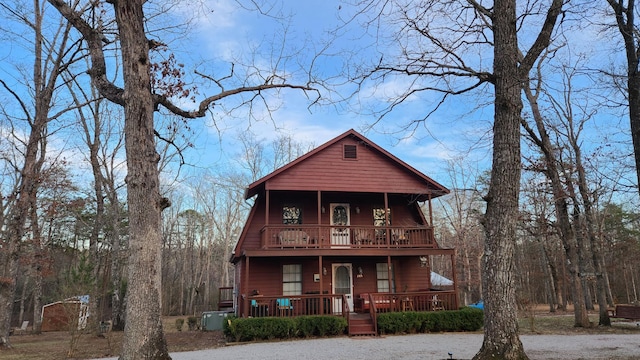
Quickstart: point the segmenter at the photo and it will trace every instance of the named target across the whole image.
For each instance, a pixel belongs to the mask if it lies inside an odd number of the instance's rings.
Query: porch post
[[[244,284],[242,291],[243,293],[243,312],[242,316],[243,318],[247,318],[249,313],[249,298],[248,300],[249,292],[249,267],[250,269],[249,259],[250,259],[247,255],[245,258],[246,265],[245,263]]]
[[[264,222],[265,226],[268,225],[269,225],[269,220],[270,196],[270,192],[269,190],[265,190],[265,218]]]
[[[389,254],[387,257],[388,278],[388,283],[389,293],[391,293],[393,289],[392,284],[394,279],[393,278],[392,270],[391,257]]]
[[[432,198],[431,193],[428,193],[428,201],[429,207],[428,205],[429,213],[429,225],[432,226],[433,226],[433,219],[432,202]]]
[[[459,307],[458,283],[457,279],[456,262],[456,249],[453,249],[451,256],[452,271],[452,275],[454,286],[454,298],[456,309],[460,308]]]
[[[318,316],[324,314],[324,301],[323,297],[324,293],[323,288],[324,290],[323,284],[324,286],[324,275],[322,270],[323,266],[323,256],[319,255],[318,259],[319,263],[318,272],[320,280],[319,289],[319,312]]]
[[[322,229],[320,225],[321,225],[322,217],[321,211],[322,207],[321,192],[319,189],[317,192],[317,219],[318,231],[317,236],[316,245],[319,249],[323,247],[322,240],[322,235],[321,233]],[[322,276],[321,278],[321,285],[322,283]],[[321,271],[320,274],[322,274]]]
[[[390,247],[391,239],[389,226],[390,224],[389,211],[388,194],[386,191],[384,194],[384,203],[385,223],[385,229],[386,243],[387,247]]]

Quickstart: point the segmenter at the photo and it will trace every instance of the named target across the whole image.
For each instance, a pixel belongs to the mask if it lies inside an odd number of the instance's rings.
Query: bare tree
[[[231,96],[249,92],[259,99],[262,92],[270,89],[287,88],[307,91],[312,89],[306,85],[292,85],[275,70],[262,78],[260,83],[226,89],[223,84],[224,79],[212,79],[220,88],[220,92],[201,101],[197,110],[185,111],[171,101],[173,93],[169,92],[154,93],[152,87],[150,51],[158,46],[158,42],[149,40],[145,32],[144,0],[92,2],[86,6],[99,6],[114,11],[123,66],[123,89],[107,78],[107,63],[105,59],[105,47],[113,41],[101,26],[93,27],[85,18],[82,8],[73,8],[64,0],[48,0],[81,34],[88,47],[92,62],[89,73],[100,94],[110,101],[124,107],[125,121],[124,127],[127,164],[127,194],[130,225],[128,286],[125,334],[121,359],[169,359],[160,317],[162,243],[160,213],[171,204],[160,193],[158,167],[159,156],[155,146],[154,112],[161,107],[177,115],[188,118],[203,117],[215,103]]]
[[[59,21],[57,26],[45,24],[44,5],[39,1],[35,1],[32,8],[23,6],[19,3],[4,3],[0,5],[2,11],[7,14],[7,18],[28,28],[33,37],[24,37],[25,43],[33,47],[33,72],[24,76],[31,81],[25,85],[27,92],[32,91],[33,99],[26,98],[22,90],[0,79],[0,86],[13,100],[22,114],[17,117],[25,120],[27,125],[26,140],[23,144],[21,165],[16,165],[20,174],[19,183],[13,194],[7,194],[11,200],[5,220],[2,226],[2,262],[3,266],[0,270],[0,302],[2,310],[0,314],[0,346],[11,347],[8,338],[16,284],[20,243],[25,235],[25,225],[30,218],[33,226],[37,226],[37,216],[36,202],[40,176],[46,153],[46,138],[49,134],[48,123],[70,109],[71,107],[56,109],[54,100],[61,80],[61,74],[78,59],[78,44],[73,41],[70,34],[71,26]],[[31,228],[35,231],[35,236],[39,236],[39,229]],[[11,35],[21,38],[21,34],[17,32]],[[7,26],[4,31],[11,31]],[[50,28],[53,33],[46,33]]]
[[[579,246],[574,226],[571,221],[569,197],[565,188],[562,176],[564,168],[560,165],[561,160],[557,156],[556,148],[552,143],[538,100],[541,93],[542,80],[537,82],[535,88],[532,88],[530,81],[525,81],[524,91],[530,107],[535,124],[535,128],[522,118],[522,125],[529,137],[540,150],[544,157],[545,166],[541,167],[549,180],[552,191],[558,231],[563,242],[568,262],[568,268],[572,283],[572,297],[574,301],[574,326],[589,327],[590,323],[584,299],[584,293],[580,275],[580,259]],[[537,66],[538,80],[542,76],[541,67]]]
[[[542,52],[548,46],[563,4],[563,0],[537,1],[518,8],[514,0],[443,2],[427,0],[418,2],[358,0],[358,14],[370,15],[364,22],[365,29],[376,33],[374,45],[379,45],[387,34],[391,34],[391,41],[400,47],[382,48],[375,63],[362,65],[355,79],[361,90],[369,83],[380,85],[387,81],[406,77],[407,86],[392,98],[380,112],[379,120],[407,100],[428,91],[440,95],[423,117],[405,126],[412,130],[419,126],[450,97],[479,89],[487,90],[490,84],[494,92],[493,161],[484,222],[486,237],[483,261],[483,287],[485,302],[484,344],[475,359],[493,358],[522,359],[526,357],[517,333],[517,311],[515,304],[514,252],[518,211],[520,168],[520,122],[522,107],[522,80],[526,78]],[[539,29],[527,51],[519,48],[518,31],[527,21],[527,26]],[[485,54],[493,60],[486,63],[478,59],[477,54]]]
[[[437,199],[442,205],[436,215],[436,219],[441,218],[442,225],[435,227],[440,231],[447,231],[447,236],[440,236],[443,247],[454,247],[457,251],[459,272],[458,280],[462,295],[464,304],[469,304],[480,299],[482,292],[480,270],[484,244],[484,236],[480,222],[481,215],[484,211],[484,204],[477,186],[473,181],[476,175],[469,171],[469,166],[460,159],[456,159],[448,162],[448,171],[453,188],[451,194]]]
[[[640,194],[640,50],[640,33],[635,20],[638,14],[636,8],[635,0],[606,0],[613,11],[616,21],[617,28],[623,40],[626,62],[626,83],[625,96],[628,106],[631,134],[634,152],[638,191]]]

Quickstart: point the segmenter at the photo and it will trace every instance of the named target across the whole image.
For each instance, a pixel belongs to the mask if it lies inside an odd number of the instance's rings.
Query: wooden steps
[[[369,314],[351,314],[350,317],[349,332],[349,336],[377,336],[374,324],[372,319]]]

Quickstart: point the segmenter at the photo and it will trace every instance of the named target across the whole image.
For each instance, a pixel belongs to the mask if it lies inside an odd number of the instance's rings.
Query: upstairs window
[[[343,158],[345,159],[349,159],[353,160],[357,159],[357,146],[355,145],[346,145],[346,143],[343,147]]]
[[[386,214],[384,208],[373,208],[373,225],[380,228],[375,230],[376,238],[379,241],[384,241],[386,238],[386,230],[381,228],[386,227],[386,226],[391,224],[391,214],[390,209],[386,209]]]
[[[390,209],[387,209],[386,213],[385,215],[385,210],[382,208],[374,208],[373,211],[373,222],[374,226],[382,227],[391,224],[391,214]]]
[[[282,211],[282,224],[291,224],[295,225],[298,224],[302,224],[302,215],[301,210],[298,206],[284,205]]]

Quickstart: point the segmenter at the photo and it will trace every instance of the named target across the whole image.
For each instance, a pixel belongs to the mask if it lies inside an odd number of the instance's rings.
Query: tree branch
[[[224,90],[217,94],[209,97],[200,102],[198,109],[190,111],[184,110],[175,105],[166,97],[162,95],[154,95],[154,102],[163,106],[176,115],[188,118],[196,118],[205,116],[206,112],[210,106],[215,106],[215,102],[230,96],[239,94],[252,92],[259,93],[264,90],[280,88],[297,89],[302,90],[306,93],[310,91],[318,92],[318,90],[308,86],[303,85],[281,84],[263,84],[258,86],[241,87],[229,90]]]

